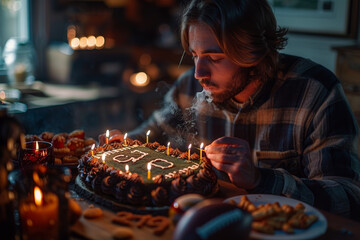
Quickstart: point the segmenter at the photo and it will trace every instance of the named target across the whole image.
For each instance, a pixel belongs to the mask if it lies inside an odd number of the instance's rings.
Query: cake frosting
[[[213,195],[217,188],[217,178],[208,159],[204,156],[201,162],[197,153],[192,153],[189,159],[188,152],[182,152],[178,149],[168,148],[156,142],[144,144],[136,140],[135,141],[128,139],[127,144],[116,142],[99,146],[83,155],[79,162],[78,168],[81,181],[96,194],[105,195],[112,198],[119,203],[135,206],[147,206],[154,207],[169,206],[175,198],[187,193],[197,193],[206,196]],[[147,164],[151,164],[150,176],[147,168]],[[125,165],[129,165],[129,170],[126,171]]]

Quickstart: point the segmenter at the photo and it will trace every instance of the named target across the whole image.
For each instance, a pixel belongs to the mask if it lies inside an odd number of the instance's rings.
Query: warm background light
[[[78,37],[77,36],[76,26],[72,25],[69,25],[67,29],[67,37],[70,47],[75,50],[82,49],[100,49],[104,48],[105,44],[105,38],[102,36],[97,36],[91,35],[87,37],[86,36]],[[114,46],[111,43],[111,39],[109,39],[110,46]]]
[[[137,72],[139,73],[135,73],[130,76],[130,83],[135,86],[139,87],[143,87],[148,85],[150,81],[149,76],[144,72]]]

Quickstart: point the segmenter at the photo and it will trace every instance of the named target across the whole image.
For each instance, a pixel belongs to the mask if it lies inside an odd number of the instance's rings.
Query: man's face
[[[195,65],[195,78],[199,80],[200,83],[205,90],[211,93],[211,96],[214,102],[223,102],[237,95],[244,86],[246,81],[244,79],[240,79],[239,67],[225,55],[219,46],[213,33],[207,25],[203,23],[197,23],[189,26],[189,51],[192,52]]]

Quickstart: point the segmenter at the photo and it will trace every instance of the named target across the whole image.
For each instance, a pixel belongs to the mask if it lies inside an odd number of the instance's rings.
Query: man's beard
[[[251,80],[249,68],[239,68],[233,76],[231,81],[229,83],[221,93],[211,93],[211,97],[214,103],[222,103],[227,101],[233,98],[242,91],[243,91],[245,87],[249,84]],[[218,87],[218,85],[211,82],[212,81],[207,79],[203,79],[199,81],[205,85],[211,86]]]

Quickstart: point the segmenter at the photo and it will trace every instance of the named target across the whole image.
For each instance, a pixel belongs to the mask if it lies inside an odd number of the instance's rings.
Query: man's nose
[[[195,63],[195,72],[194,77],[197,79],[203,79],[210,78],[210,72],[207,61],[203,58],[199,58]]]

